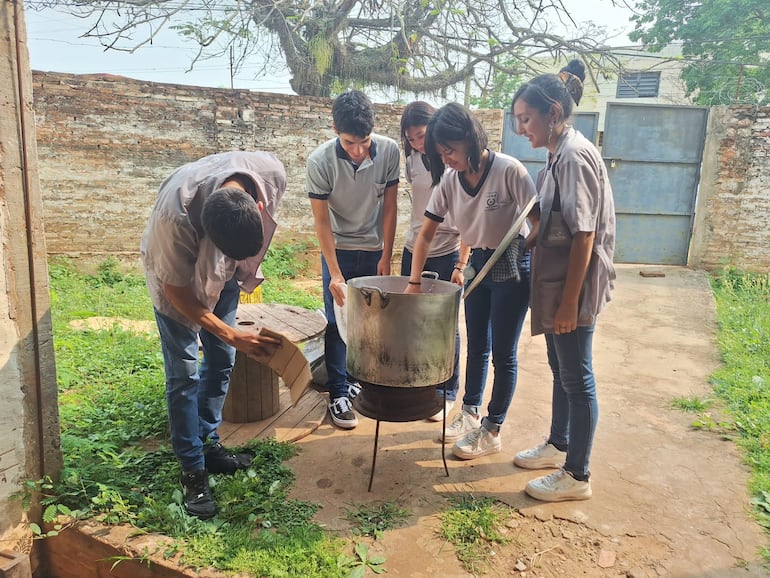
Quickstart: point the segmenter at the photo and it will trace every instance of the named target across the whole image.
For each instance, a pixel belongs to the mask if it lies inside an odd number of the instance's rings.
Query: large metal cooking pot
[[[450,378],[453,373],[461,287],[449,282],[423,277],[420,294],[405,294],[408,282],[407,276],[368,276],[348,280],[347,311],[347,368],[349,373],[359,381],[394,387],[422,387],[439,384]]]

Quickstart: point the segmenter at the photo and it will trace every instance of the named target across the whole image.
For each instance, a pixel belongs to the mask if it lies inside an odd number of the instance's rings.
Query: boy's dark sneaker
[[[228,450],[218,442],[204,444],[203,451],[206,469],[213,474],[231,474],[240,469],[247,469],[251,465],[252,455],[241,453],[236,454]]]
[[[205,520],[214,517],[217,513],[217,507],[211,492],[208,481],[208,472],[204,469],[189,471],[182,471],[180,477],[180,481],[183,487],[184,495],[183,501],[185,509],[189,515]]]

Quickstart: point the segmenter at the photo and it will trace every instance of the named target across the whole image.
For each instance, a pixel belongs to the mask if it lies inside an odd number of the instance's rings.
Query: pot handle
[[[383,291],[377,287],[363,286],[359,288],[359,290],[364,298],[368,306],[371,306],[371,302],[372,294],[375,292],[379,293],[381,302],[380,305],[383,309],[388,305],[390,297],[388,293]]]
[[[434,280],[438,280],[439,276],[438,272],[430,271],[424,271],[421,273],[421,277],[425,278],[429,278]]]

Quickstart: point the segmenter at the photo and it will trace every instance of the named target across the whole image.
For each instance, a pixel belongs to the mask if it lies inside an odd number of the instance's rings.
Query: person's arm
[[[421,284],[421,276],[429,251],[431,243],[439,226],[439,222],[426,217],[418,235],[414,243],[414,248],[409,282],[406,289],[405,293],[419,293]]]
[[[467,246],[461,239],[458,264],[456,262],[451,278],[451,282],[461,286],[464,285],[463,271],[468,265],[471,251],[471,247]]]
[[[192,288],[188,285],[179,287],[164,282],[163,287],[164,293],[170,304],[188,319],[208,331],[236,349],[250,356],[259,358],[269,356],[281,343],[275,338],[264,336],[254,332],[244,332],[230,326],[219,318],[195,297]]]
[[[383,201],[383,250],[382,257],[377,266],[377,275],[389,275],[390,273],[393,248],[396,229],[397,215],[397,204],[398,184],[395,184],[385,189]]]
[[[537,202],[533,207],[528,215],[528,220],[530,221],[531,227],[529,234],[526,239],[525,249],[530,250],[534,248],[536,244],[538,233],[539,235],[540,217],[540,206]]]
[[[577,328],[579,302],[580,294],[592,253],[595,232],[577,232],[573,237],[570,249],[566,280],[562,294],[562,298],[554,318],[554,333],[561,334],[572,332]]]
[[[344,294],[341,286],[346,282],[340,268],[336,256],[336,247],[331,227],[329,212],[328,201],[320,199],[311,198],[310,202],[314,220],[314,224],[321,251],[330,273],[330,278],[329,289],[331,294],[338,306],[344,306]]]

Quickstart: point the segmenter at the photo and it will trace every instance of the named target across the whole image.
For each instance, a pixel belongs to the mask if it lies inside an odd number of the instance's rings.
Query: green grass
[[[508,543],[508,539],[502,534],[501,529],[510,516],[511,508],[490,498],[481,498],[470,495],[463,495],[453,500],[452,507],[441,514],[441,525],[438,532],[440,537],[454,544],[458,558],[468,572],[475,574],[483,574],[494,566],[493,552],[496,545]]]
[[[770,531],[770,397],[769,393],[770,385],[770,274],[749,274],[730,269],[712,278],[712,286],[716,300],[718,321],[718,343],[723,365],[710,377],[716,393],[729,414],[747,463],[751,469],[750,489],[757,518],[762,526]],[[770,554],[765,556],[770,562]]]
[[[345,514],[347,519],[354,524],[353,534],[372,537],[376,539],[381,538],[383,532],[389,529],[397,528],[403,524],[410,514],[409,510],[403,508],[393,501],[364,504],[358,504],[346,510]]]
[[[180,554],[182,563],[195,568],[209,567],[256,576],[343,577],[360,568],[381,568],[377,560],[363,560],[348,542],[329,535],[312,520],[320,505],[288,498],[295,474],[282,463],[297,452],[296,445],[258,439],[239,449],[256,455],[250,468],[233,476],[211,476],[212,489],[220,507],[220,515],[204,522],[184,514],[178,464],[168,444],[163,362],[157,334],[136,334],[116,326],[106,330],[77,330],[70,326],[71,320],[102,316],[147,320],[154,319],[143,276],[121,273],[115,260],[105,261],[93,275],[80,274],[72,263],[60,259],[49,263],[51,302],[59,392],[63,469],[58,480],[28,481],[24,501],[40,496],[47,522],[53,522],[57,514],[71,514],[78,519],[98,517],[106,524],[129,523],[142,532],[158,532],[174,540],[165,555]],[[266,259],[266,272],[281,283],[281,296],[300,296],[292,305],[320,305],[306,290],[292,289],[291,275],[302,275],[304,244],[280,247]],[[36,528],[40,537],[56,535],[49,528]]]

